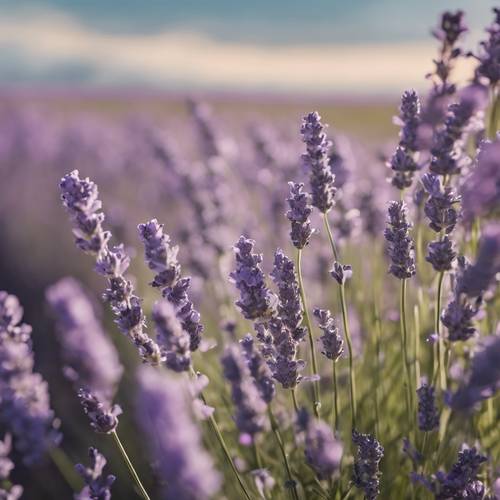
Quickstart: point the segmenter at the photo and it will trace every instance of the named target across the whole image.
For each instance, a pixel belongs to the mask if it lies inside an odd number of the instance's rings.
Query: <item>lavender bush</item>
[[[464,12],[444,12],[434,33],[438,45],[428,93],[404,89],[395,121],[400,133],[383,149],[392,152],[382,160],[370,156],[370,149],[331,129],[316,110],[291,120],[256,123],[226,133],[223,120],[203,102],[187,101],[188,113],[165,129],[147,118],[112,122],[94,118],[66,122],[13,108],[0,113],[0,169],[5,185],[14,186],[0,196],[0,226],[6,237],[30,250],[18,258],[7,244],[2,252],[1,275],[6,277],[0,293],[0,423],[5,433],[0,445],[0,498],[71,498],[81,499],[158,498],[186,500],[240,498],[248,500],[380,498],[494,499],[498,497],[500,356],[499,295],[500,255],[499,12],[497,8],[478,50],[468,55],[461,47],[468,29]],[[462,87],[455,82],[454,66],[467,56],[478,63]],[[37,194],[37,210],[18,211],[20,186]],[[30,237],[40,233],[40,253],[50,247],[52,264],[42,265]],[[24,323],[21,298],[34,329]],[[87,452],[91,464],[73,466]]]

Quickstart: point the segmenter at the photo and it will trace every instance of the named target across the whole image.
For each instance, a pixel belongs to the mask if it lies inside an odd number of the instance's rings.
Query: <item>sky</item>
[[[254,0],[250,2],[223,0],[134,0],[107,1],[103,0],[0,0],[0,87],[55,87],[140,88],[166,90],[208,90],[246,92],[279,92],[365,94],[391,94],[407,87],[425,87],[424,75],[431,70],[437,44],[430,34],[443,10],[462,8],[465,12],[470,32],[464,47],[473,50],[484,35],[484,29],[492,20],[491,8],[498,2],[487,0]],[[465,78],[474,63],[470,60],[457,69],[457,78]]]

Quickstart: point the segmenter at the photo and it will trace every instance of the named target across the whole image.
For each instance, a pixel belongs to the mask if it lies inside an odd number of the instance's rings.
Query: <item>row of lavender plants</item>
[[[434,35],[440,44],[428,96],[422,100],[414,90],[405,90],[395,122],[400,129],[398,144],[386,160],[389,174],[364,172],[369,162],[354,170],[316,111],[306,114],[301,123],[302,154],[273,140],[266,128],[252,128],[255,166],[239,166],[231,143],[220,134],[207,108],[193,101],[188,105],[197,127],[202,154],[199,160],[183,157],[154,129],[133,161],[153,162],[163,173],[140,177],[131,196],[149,196],[160,217],[137,225],[151,287],[145,290],[128,272],[134,252],[118,240],[129,237],[118,223],[108,224],[96,183],[73,169],[58,184],[77,248],[95,260],[95,270],[105,283],[102,297],[140,366],[116,348],[96,312],[95,300],[76,278],[65,277],[45,290],[64,364],[63,370],[96,436],[85,463],[73,468],[62,438],[61,423],[51,406],[48,383],[35,369],[31,327],[23,322],[23,310],[16,296],[0,291],[0,419],[6,434],[0,446],[1,497],[16,500],[24,491],[9,478],[17,457],[27,469],[50,459],[79,499],[111,499],[115,481],[100,447],[111,441],[129,472],[120,476],[131,497],[196,500],[213,498],[314,499],[379,498],[500,499],[500,443],[498,393],[500,386],[500,338],[497,284],[500,271],[500,139],[497,134],[500,109],[500,10],[494,9],[494,19],[477,54],[464,53],[461,46],[466,29],[463,12],[444,13]],[[476,70],[464,87],[453,84],[453,67],[463,57],[477,58]],[[7,137],[0,151],[13,162],[4,168],[5,179],[21,175],[13,166],[18,148]],[[120,193],[120,186],[110,169],[108,182]],[[123,419],[135,431],[121,432]],[[68,145],[64,158],[75,161]],[[53,236],[66,239],[58,226]]]

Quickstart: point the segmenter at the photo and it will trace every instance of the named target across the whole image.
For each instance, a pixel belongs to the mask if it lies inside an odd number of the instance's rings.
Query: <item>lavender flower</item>
[[[332,269],[330,272],[331,276],[336,280],[339,285],[343,285],[346,281],[352,277],[352,266],[348,265],[343,265],[335,261]]]
[[[389,203],[387,227],[384,232],[385,239],[389,242],[389,254],[391,261],[389,272],[399,279],[408,279],[416,273],[414,257],[414,244],[409,234],[409,230],[412,226],[407,220],[407,213],[406,204],[402,201],[393,201]]]
[[[354,484],[357,488],[362,489],[367,500],[375,500],[380,492],[379,489],[380,478],[379,465],[384,453],[384,449],[374,437],[367,434],[362,434],[353,429],[352,438],[353,442],[358,448],[354,461],[354,468],[352,480]]]
[[[324,480],[331,479],[339,469],[342,457],[343,450],[343,446],[334,436],[331,427],[321,420],[308,419],[305,438],[305,455],[307,463],[311,466],[320,480]]]
[[[290,209],[285,213],[291,224],[290,238],[293,244],[296,248],[301,249],[309,244],[310,238],[314,231],[311,227],[310,216],[312,209],[310,205],[310,195],[303,191],[303,183],[297,183],[289,182],[290,191],[290,195],[287,199]]]
[[[80,389],[77,393],[85,413],[89,417],[91,427],[95,432],[108,434],[114,432],[118,425],[118,417],[122,412],[120,406],[116,405],[111,406],[106,402],[102,402],[93,394],[84,389]]]
[[[482,294],[494,283],[496,275],[500,270],[500,224],[496,223],[491,223],[483,228],[480,239],[478,255],[475,263],[469,266],[464,270],[461,285],[461,291],[470,297],[475,297]]]
[[[275,486],[276,482],[267,469],[256,469],[251,471],[257,491],[258,491],[261,498],[266,498],[266,494],[269,494]]]
[[[17,500],[22,497],[23,489],[20,485],[11,485],[6,489],[10,473],[14,467],[14,464],[9,457],[12,447],[12,439],[9,433],[4,436],[3,441],[0,441],[0,480],[2,484],[0,487],[0,498],[4,500]]]
[[[275,386],[272,378],[272,374],[261,353],[254,347],[254,340],[251,334],[246,334],[240,342],[248,367],[262,399],[268,404],[271,402],[275,394]]]
[[[413,474],[413,480],[421,482],[424,486],[432,492],[437,500],[444,500],[452,498],[483,498],[483,496],[475,496],[477,492],[484,491],[484,487],[477,479],[478,472],[480,467],[487,459],[483,456],[474,448],[468,448],[464,447],[459,453],[457,462],[452,467],[451,471],[447,473],[440,471],[429,478],[415,474]]]
[[[452,48],[462,35],[468,30],[464,22],[464,12],[458,9],[455,13],[447,11],[443,13],[439,27],[433,31],[433,35],[439,40],[443,41],[447,48]]]
[[[107,246],[112,233],[103,230],[102,225],[105,216],[101,211],[101,202],[98,198],[98,190],[96,184],[88,179],[80,179],[78,170],[76,170],[63,177],[60,183],[61,197],[64,205],[67,209],[75,228],[74,232],[77,246],[85,252],[96,256],[96,271],[108,279],[108,287],[104,295],[105,300],[109,302],[116,317],[116,322],[121,332],[127,336],[136,345],[143,360],[151,364],[156,365],[162,361],[159,346],[144,332],[145,322],[140,300],[134,293],[134,289],[130,281],[125,279],[124,274],[130,263],[129,257],[124,254],[123,246],[118,246],[111,249]]]
[[[59,422],[55,417],[50,405],[50,401],[47,383],[40,374],[33,372],[34,361],[31,343],[31,326],[22,323],[23,310],[16,297],[0,290],[0,421],[14,437],[16,449],[22,456],[25,465],[31,465],[39,461],[49,449],[59,444],[62,435],[58,432]]]
[[[320,328],[323,332],[323,334],[320,338],[322,345],[322,354],[326,356],[329,359],[336,361],[343,355],[343,340],[340,334],[334,318],[331,314],[329,310],[318,309],[314,309],[313,313],[317,320]]]
[[[170,237],[163,232],[163,225],[159,224],[155,218],[150,221],[139,225],[138,228],[141,239],[144,244],[146,256],[146,261],[150,269],[156,272],[156,274],[151,285],[155,287],[163,288],[170,287],[179,279],[180,273],[180,266],[177,260],[177,256],[179,248],[170,244]]]
[[[476,69],[476,79],[480,79],[482,77],[488,80],[489,84],[494,87],[500,79],[500,8],[494,8],[493,10],[495,18],[492,24],[487,30],[489,38],[481,43],[481,52],[478,57],[479,63],[478,67]]]
[[[141,367],[139,374],[139,389],[137,395],[137,418],[154,460],[158,465],[158,473],[166,483],[162,497],[166,500],[187,500],[196,499],[203,500],[211,498],[219,490],[220,478],[214,468],[210,455],[202,448],[200,433],[193,421],[189,407],[189,398],[183,393],[182,386],[176,379],[147,367]]]
[[[153,320],[156,326],[157,340],[166,359],[166,365],[174,371],[180,372],[189,370],[191,366],[190,339],[189,335],[183,328],[176,315],[175,310],[168,301],[163,300],[155,303],[152,313]]]
[[[221,360],[225,378],[230,382],[231,386],[232,399],[236,409],[235,420],[237,427],[243,435],[249,435],[254,439],[256,434],[260,433],[266,428],[267,420],[265,414],[267,407],[251,377],[250,371],[240,350],[236,345],[231,345],[227,347]]]
[[[473,358],[471,371],[465,382],[461,386],[452,396],[450,400],[450,404],[454,409],[465,410],[473,408],[476,404],[485,399],[493,397],[496,391],[500,390],[500,336],[498,334],[481,339],[481,349]]]
[[[255,241],[241,236],[234,248],[236,260],[236,269],[230,275],[232,281],[236,286],[240,292],[240,298],[236,303],[245,318],[252,320],[266,317],[270,315],[272,310],[272,295],[265,283],[264,274],[259,265],[262,261],[262,254],[252,254]]]
[[[485,141],[480,144],[475,166],[473,167],[471,172],[466,178],[461,186],[462,204],[465,222],[471,223],[475,217],[494,217],[500,214],[500,209],[498,201],[500,198],[500,138],[490,142]]]
[[[289,329],[293,338],[297,342],[302,341],[306,334],[306,329],[301,326],[303,318],[303,314],[299,289],[293,261],[287,257],[281,249],[277,249],[275,253],[274,264],[271,276],[278,289],[278,297],[279,301],[277,309],[278,315],[283,325]]]
[[[333,207],[336,190],[334,186],[334,177],[329,166],[329,152],[331,144],[324,131],[325,127],[321,122],[321,116],[316,112],[312,112],[304,117],[301,128],[302,139],[306,146],[307,152],[301,156],[306,169],[310,171],[310,185],[312,197],[312,205],[316,207],[320,212],[326,213]]]
[[[110,489],[116,478],[113,475],[103,476],[103,470],[107,462],[105,458],[96,448],[90,447],[88,453],[90,460],[90,467],[86,467],[82,464],[78,464],[74,467],[77,472],[83,479],[86,485],[79,494],[74,496],[75,500],[111,500],[111,493]]]
[[[79,387],[83,387],[107,400],[112,399],[119,381],[123,372],[123,368],[119,361],[118,354],[113,345],[106,336],[94,312],[93,306],[82,287],[75,279],[68,277],[59,281],[47,289],[46,297],[55,315],[58,339],[62,346],[62,353],[66,365],[63,373]]]
[[[428,244],[428,252],[425,258],[430,263],[437,272],[442,272],[452,270],[452,264],[457,254],[454,249],[453,243],[447,235],[442,239],[433,241]]]
[[[439,425],[439,416],[435,401],[435,390],[433,386],[430,386],[424,383],[417,389],[418,401],[418,425],[420,430],[426,432],[434,431]]]
[[[394,186],[401,190],[411,186],[414,173],[419,168],[417,163],[415,154],[418,150],[417,139],[417,133],[420,120],[420,102],[417,93],[413,90],[409,90],[404,92],[401,99],[400,114],[394,121],[402,127],[399,136],[400,140],[396,151],[389,162],[389,166],[394,170],[394,175],[391,182]]]

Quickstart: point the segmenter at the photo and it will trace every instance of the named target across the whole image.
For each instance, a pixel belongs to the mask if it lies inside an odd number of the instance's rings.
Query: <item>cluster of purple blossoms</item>
[[[292,243],[297,249],[301,249],[308,245],[310,238],[314,231],[311,227],[310,216],[312,212],[312,208],[310,204],[310,195],[303,190],[304,183],[297,183],[289,182],[290,191],[290,195],[287,201],[290,207],[286,214],[291,223],[291,227],[290,236]]]
[[[139,373],[137,399],[137,419],[158,467],[158,473],[165,483],[162,499],[173,500],[180,498],[206,500],[213,497],[219,489],[220,479],[210,456],[202,447],[200,433],[192,418],[189,398],[185,395],[179,382],[165,373],[161,373],[149,367],[142,367]]]
[[[252,253],[256,241],[241,236],[234,247],[236,262],[236,269],[230,275],[231,280],[236,286],[240,293],[240,298],[236,303],[245,318],[251,320],[256,320],[270,317],[273,311],[272,303],[273,301],[273,295],[266,286],[264,274],[260,267],[263,258],[261,254],[256,254]]]
[[[435,401],[435,391],[434,387],[424,383],[417,389],[418,403],[418,426],[421,431],[428,432],[432,431],[439,426],[439,416]]]
[[[379,464],[384,454],[384,449],[378,441],[373,436],[366,434],[362,434],[353,429],[352,437],[353,443],[358,447],[354,462],[354,467],[352,481],[356,487],[363,490],[366,500],[375,500],[380,492],[379,488],[380,480]]]
[[[493,88],[500,80],[500,8],[494,8],[493,10],[495,18],[492,24],[487,30],[489,38],[481,43],[481,52],[477,57],[479,64],[476,69],[476,79],[479,80],[484,77]]]
[[[90,467],[87,467],[82,464],[77,464],[75,467],[76,472],[81,476],[85,483],[84,488],[73,498],[76,500],[111,500],[111,493],[110,488],[117,478],[112,475],[103,476],[103,471],[107,462],[104,456],[94,447],[90,447],[88,451],[88,455],[90,459]]]
[[[120,405],[112,405],[107,401],[100,401],[96,395],[82,388],[78,392],[78,397],[85,413],[88,417],[93,430],[98,433],[109,434],[115,431],[118,425],[118,417],[122,412]]]
[[[414,257],[414,243],[410,236],[409,232],[411,225],[407,220],[407,213],[406,204],[402,201],[391,201],[388,208],[388,215],[387,226],[384,232],[385,239],[389,242],[388,248],[391,264],[389,268],[389,272],[399,279],[406,279],[411,277],[416,273]]]
[[[252,377],[244,355],[239,347],[235,345],[230,345],[226,349],[221,359],[224,375],[231,385],[231,390],[232,398],[236,411],[234,419],[238,428],[243,436],[249,436],[253,442],[255,435],[266,429],[268,422],[266,416],[267,404],[263,399]]]
[[[143,361],[156,366],[161,363],[162,359],[159,347],[144,331],[145,321],[140,299],[135,295],[132,283],[123,276],[129,266],[130,260],[125,253],[122,245],[110,249],[107,245],[112,233],[103,230],[104,215],[101,211],[102,204],[98,197],[97,185],[87,178],[81,180],[77,169],[63,177],[60,183],[62,201],[69,213],[74,226],[74,232],[77,246],[85,252],[94,255],[96,259],[96,271],[108,279],[108,287],[104,294],[105,301],[109,302],[116,317],[116,322],[121,332],[127,336],[137,347]]]
[[[471,371],[465,382],[452,396],[450,400],[450,404],[452,408],[460,410],[470,410],[478,403],[486,399],[493,397],[500,388],[500,331],[497,334],[492,336],[487,337],[481,340],[481,349],[473,358]]]
[[[323,335],[320,338],[322,349],[321,353],[329,359],[336,361],[341,357],[344,351],[343,340],[339,332],[335,319],[331,314],[329,310],[317,309],[312,311],[318,322],[319,328],[323,331]]]
[[[31,326],[21,323],[24,311],[16,297],[0,290],[0,421],[14,437],[16,450],[22,455],[25,464],[30,465],[40,460],[48,450],[58,445],[61,439],[61,435],[58,430],[59,422],[55,417],[50,405],[48,385],[41,375],[33,371],[34,361],[31,340]]]
[[[251,375],[262,399],[268,404],[271,402],[275,394],[275,385],[272,379],[272,374],[262,354],[255,348],[254,339],[251,334],[246,334],[240,342]]]
[[[303,314],[299,289],[299,285],[296,277],[295,266],[292,260],[287,257],[281,249],[276,249],[273,268],[270,274],[278,290],[278,303],[277,310],[278,316],[285,327],[289,329],[293,339],[297,342],[301,342],[304,338],[306,334],[306,329],[301,326],[303,318]]]
[[[331,276],[336,280],[339,285],[344,285],[352,276],[352,265],[343,265],[336,261],[333,263],[333,267],[330,272]]]
[[[448,340],[452,342],[461,341],[466,341],[474,335],[476,331],[473,321],[479,310],[482,301],[480,296],[476,296],[475,300],[472,303],[464,292],[463,294],[463,286],[464,274],[470,266],[464,257],[460,256],[457,260],[457,268],[453,277],[453,292],[452,299],[447,305],[441,316],[441,321],[448,331]]]
[[[395,120],[396,124],[401,126],[399,145],[388,164],[394,172],[393,177],[391,181],[392,185],[401,190],[411,186],[414,174],[419,167],[416,160],[416,154],[418,150],[417,138],[417,134],[420,121],[420,102],[417,93],[413,90],[409,90],[404,92],[401,99],[400,114]]]
[[[78,388],[82,387],[94,393],[99,397],[105,400],[112,399],[123,372],[116,349],[103,330],[102,326],[96,316],[93,305],[83,288],[75,279],[68,277],[60,280],[46,290],[46,298],[52,309],[56,322],[56,330],[58,339],[62,347],[62,355],[65,363],[64,374]]]
[[[335,178],[331,171],[329,164],[329,151],[331,147],[331,143],[327,138],[325,131],[325,127],[321,122],[321,116],[316,112],[312,112],[304,117],[301,128],[302,139],[306,146],[307,152],[301,156],[306,168],[310,173],[310,187],[312,198],[312,205],[317,208],[320,212],[326,214],[335,204],[334,198],[336,193],[336,189],[334,185]]]
[[[10,481],[9,479],[10,473],[14,467],[14,464],[9,457],[12,447],[12,439],[10,434],[6,434],[3,440],[0,440],[0,481],[2,484],[0,487],[0,498],[6,500],[17,500],[22,497],[23,491],[22,486],[16,485],[9,485]]]
[[[305,457],[308,464],[313,469],[320,480],[331,480],[339,470],[343,452],[343,447],[341,442],[336,439],[330,426],[321,420],[311,418],[305,409],[301,409],[298,418],[299,429],[305,433]]]
[[[152,312],[152,318],[155,324],[157,337],[157,341],[161,348],[165,358],[167,367],[177,372],[188,371],[191,366],[190,337],[183,327],[181,323],[176,315],[176,311],[171,303],[165,300],[160,300],[154,304]]]
[[[458,460],[452,467],[451,471],[447,473],[440,471],[431,477],[427,477],[416,474],[412,474],[413,481],[422,483],[434,495],[437,500],[445,500],[451,498],[483,499],[485,494],[485,487],[477,478],[479,470],[482,464],[487,461],[487,458],[479,453],[475,448],[464,448],[458,454]]]
[[[500,151],[500,137],[492,141],[484,141],[480,144],[474,167],[461,186],[461,191],[463,212],[465,221],[470,224],[476,217],[494,217],[500,215],[500,205],[498,201],[500,198],[500,169],[499,165]]]

